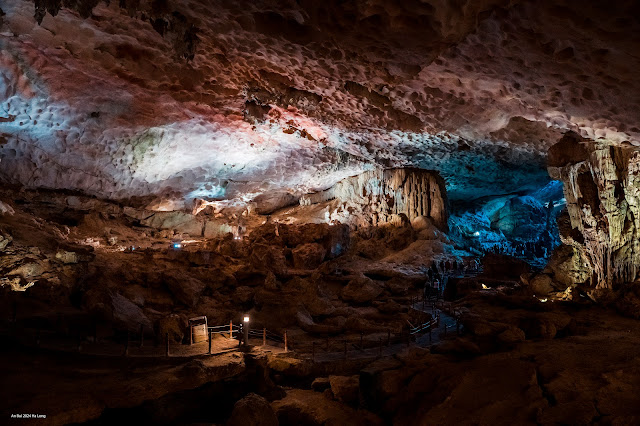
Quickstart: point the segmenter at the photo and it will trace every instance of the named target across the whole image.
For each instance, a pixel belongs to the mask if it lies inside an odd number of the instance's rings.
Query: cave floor
[[[494,350],[481,349],[478,353],[468,347],[472,341],[479,342],[477,335],[451,333],[429,351],[413,344],[397,354],[362,360],[323,360],[321,356],[314,363],[308,356],[272,355],[267,368],[273,374],[300,378],[343,373],[358,374],[369,369],[385,371],[384,362],[396,363],[397,380],[404,391],[393,394],[394,384],[377,390],[387,397],[381,416],[388,410],[398,413],[387,420],[395,424],[416,424],[408,418],[407,408],[411,405],[412,417],[426,424],[637,424],[640,414],[637,395],[640,390],[640,324],[635,320],[624,318],[611,311],[597,307],[564,309],[554,307],[549,313],[571,316],[575,323],[573,334],[549,339],[535,338]],[[5,413],[44,413],[52,424],[83,421],[99,416],[106,407],[134,407],[144,402],[213,382],[238,379],[247,372],[245,356],[236,352],[194,359],[172,358],[101,357],[84,354],[41,351],[15,346],[1,354],[2,396]],[[469,311],[485,312],[493,301],[476,299]],[[297,397],[297,404],[304,400],[304,386],[284,386]],[[268,357],[265,352],[256,346],[253,357]],[[274,401],[274,405],[287,406],[286,398]],[[330,411],[325,416],[337,416],[346,411]],[[501,314],[502,321],[510,321]]]

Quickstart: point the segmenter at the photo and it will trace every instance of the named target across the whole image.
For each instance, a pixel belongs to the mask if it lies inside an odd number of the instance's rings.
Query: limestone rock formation
[[[235,404],[230,418],[225,425],[230,426],[244,426],[248,425],[263,426],[278,426],[278,420],[273,409],[265,398],[253,393],[250,393]]]
[[[359,395],[359,376],[329,376],[329,381],[331,390],[335,398],[339,401],[349,404],[357,403]]]
[[[555,145],[549,150],[549,173],[552,178],[562,180],[572,229],[579,231],[561,234],[564,243],[577,249],[577,257],[582,251],[588,259],[589,269],[593,271],[593,275],[590,279],[590,285],[598,289],[610,289],[636,278],[640,267],[640,156],[640,149],[630,144],[615,144],[603,140],[593,141],[585,139],[574,133],[568,133]]]
[[[309,205],[321,203],[334,199],[346,205],[345,222],[353,212],[357,215],[360,214],[368,216],[372,225],[387,223],[402,224],[402,214],[411,222],[423,216],[431,219],[435,225],[441,229],[447,229],[447,199],[443,180],[437,172],[410,168],[384,170],[377,169],[344,179],[325,191],[301,196],[300,205]]]
[[[638,142],[640,137],[636,114],[640,90],[635,70],[638,66],[638,6],[636,2],[516,1],[503,0],[374,2],[362,0],[350,2],[233,2],[208,0],[174,1],[82,1],[3,1],[0,25],[0,156],[2,181],[29,186],[75,190],[106,198],[144,203],[155,196],[157,208],[188,208],[192,199],[252,202],[264,213],[286,205],[310,190],[328,187],[346,177],[380,166],[397,167],[410,166],[438,170],[451,186],[450,199],[478,198],[497,192],[507,194],[548,180],[544,168],[546,151],[559,133],[571,128],[589,137]]]

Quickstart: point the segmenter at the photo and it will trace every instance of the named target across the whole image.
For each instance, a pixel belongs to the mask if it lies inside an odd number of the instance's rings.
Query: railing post
[[[261,345],[266,346],[266,328],[263,327],[263,344]]]
[[[209,348],[208,353],[211,354],[212,354],[212,333],[209,329]]]
[[[142,348],[144,344],[144,324],[141,324],[140,327],[140,348]]]
[[[166,350],[165,354],[167,358],[168,357],[170,356],[170,345],[169,338],[169,334],[167,331],[166,336]]]
[[[233,339],[233,323],[231,319],[230,324],[230,339]]]
[[[288,331],[284,330],[284,349],[285,353],[288,352],[288,347],[287,332]]]

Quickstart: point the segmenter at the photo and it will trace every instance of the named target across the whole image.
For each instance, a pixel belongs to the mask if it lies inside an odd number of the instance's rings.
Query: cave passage
[[[536,190],[507,195],[489,196],[469,202],[453,201],[451,207],[451,214],[449,218],[449,236],[457,246],[478,256],[490,253],[509,255],[525,260],[535,268],[543,268],[552,252],[560,243],[558,228],[556,221],[557,217],[566,206],[561,181],[551,180],[544,186]]]

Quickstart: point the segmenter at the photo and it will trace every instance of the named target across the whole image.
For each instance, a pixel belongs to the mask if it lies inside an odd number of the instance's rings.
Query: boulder
[[[240,400],[236,402],[230,417],[226,424],[228,426],[278,426],[279,423],[274,410],[266,399],[254,393],[250,393]]]
[[[298,311],[295,316],[297,324],[301,329],[309,333],[326,334],[334,334],[342,331],[342,327],[330,324],[319,324],[315,323],[313,319],[306,310],[302,309],[303,310]]]
[[[386,287],[393,295],[399,296],[406,295],[410,289],[413,285],[410,281],[401,277],[394,277],[384,283]]]
[[[525,340],[525,333],[520,328],[514,327],[510,327],[498,335],[497,338],[500,343],[507,344],[512,344],[522,342]]]
[[[255,212],[261,215],[268,215],[278,210],[295,204],[298,202],[298,198],[289,192],[281,191],[269,191],[258,196],[252,200],[255,205]]]
[[[105,320],[113,323],[115,327],[135,332],[139,331],[141,325],[148,329],[152,329],[152,323],[139,306],[134,303],[117,292],[102,288],[94,288],[85,293],[83,300],[83,305],[87,311],[104,319]]]
[[[0,251],[4,251],[7,246],[13,241],[13,239],[10,235],[0,232]]]
[[[552,275],[555,286],[561,285],[561,290],[588,282],[591,277],[592,269],[586,254],[580,246],[572,246],[562,244],[555,249],[544,270],[545,273]]]
[[[546,296],[551,292],[555,290],[552,284],[553,284],[552,280],[550,276],[545,274],[538,274],[530,280],[530,287],[533,292],[536,296]]]
[[[1,201],[0,202],[0,215],[6,215],[10,216],[14,214],[15,212],[13,208],[9,205]]]
[[[396,302],[392,300],[387,300],[387,301],[378,305],[377,308],[381,313],[386,314],[394,314],[399,313],[402,309],[401,305]]]
[[[203,236],[206,238],[221,238],[228,234],[232,233],[232,227],[225,221],[210,220],[205,223]]]
[[[341,298],[346,301],[357,303],[365,303],[370,302],[379,296],[383,292],[383,288],[371,279],[364,276],[352,279],[341,291]]]
[[[73,252],[60,250],[56,253],[55,258],[61,262],[65,264],[74,264],[79,262],[79,258],[77,253]]]
[[[321,378],[317,378],[312,382],[311,387],[314,391],[319,392],[323,392],[327,389],[330,388],[330,381],[328,377],[319,377]]]
[[[22,265],[12,270],[5,275],[9,275],[7,276],[19,275],[26,279],[28,279],[39,276],[46,271],[42,263],[36,262],[30,262]]]
[[[266,276],[264,282],[264,288],[267,290],[273,291],[277,291],[280,285],[275,276],[271,271],[269,271]]]
[[[177,300],[187,306],[192,307],[196,305],[205,288],[205,284],[189,275],[183,274],[176,276],[172,273],[168,273],[163,275],[163,280],[166,287]]]
[[[308,243],[297,247],[292,250],[293,262],[295,269],[315,269],[322,263],[325,257],[326,251],[324,247],[317,243]]]
[[[329,376],[329,381],[331,390],[336,400],[348,404],[357,404],[359,399],[359,378],[358,374],[353,376]]]
[[[407,378],[416,373],[412,368],[403,368],[406,364],[396,358],[390,357],[383,357],[365,367],[360,373],[361,392],[364,402],[369,409],[380,410],[387,399],[399,394],[405,385]]]
[[[345,321],[343,328],[351,332],[364,333],[372,333],[386,331],[386,325],[379,325],[368,320],[362,317],[362,316],[357,314],[349,316]]]
[[[309,243],[319,243],[325,250],[326,258],[330,259],[341,255],[347,250],[350,245],[350,231],[348,226],[343,224],[330,225],[326,223],[316,224],[312,223],[308,223],[303,225],[279,225],[279,232],[283,243],[290,247],[295,247]]]
[[[185,335],[188,331],[188,326],[186,320],[178,314],[171,314],[160,319],[156,323],[156,332],[160,341],[164,342],[168,333],[170,341],[177,343],[181,343],[184,339]]]
[[[263,271],[271,271],[277,276],[285,275],[287,271],[286,259],[283,250],[277,247],[267,245],[257,243],[259,244],[254,244],[250,256],[250,263],[256,270]]]
[[[382,420],[370,412],[363,410],[357,410],[344,404],[326,397],[321,393],[310,390],[293,389],[288,391],[286,397],[272,403],[280,424],[285,425],[339,425],[362,426],[376,426],[385,424]]]

